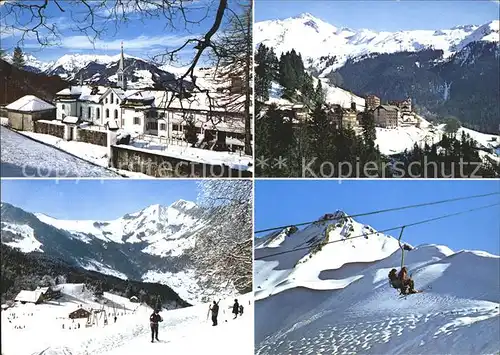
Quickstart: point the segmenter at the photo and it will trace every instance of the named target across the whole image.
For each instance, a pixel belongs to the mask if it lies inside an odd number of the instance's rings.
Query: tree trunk
[[[247,43],[245,63],[245,83],[246,87],[245,108],[245,154],[249,155],[253,155],[253,151],[251,141],[251,125],[252,115],[250,111],[251,92],[250,77],[250,73],[252,62],[251,63],[252,53],[252,23],[251,18],[248,18],[246,22],[247,24]],[[251,17],[251,11],[247,12],[247,16]]]

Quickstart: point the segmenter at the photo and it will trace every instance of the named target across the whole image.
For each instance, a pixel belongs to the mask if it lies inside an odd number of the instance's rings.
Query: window
[[[116,103],[118,106],[119,102],[118,97],[116,100]]]
[[[105,101],[106,105],[108,102],[108,98],[106,98]]]
[[[114,111],[114,118],[117,119],[118,119],[118,111],[116,108]]]
[[[91,116],[91,107],[88,107],[88,117],[90,120]]]
[[[166,129],[166,124],[165,123],[161,123],[160,126],[160,130],[165,131]]]
[[[80,112],[79,116],[82,117],[83,115],[83,107],[80,106]]]
[[[140,125],[140,118],[138,117],[134,117],[134,125]]]
[[[66,105],[62,104],[62,110],[65,110],[65,106]]]
[[[154,121],[155,122],[148,122],[146,126],[147,129],[150,130],[158,130],[158,122]]]
[[[111,95],[110,102],[113,103],[114,101],[114,95],[112,92]]]
[[[104,112],[106,112],[106,116],[104,117],[109,118],[109,109],[105,109],[107,110]]]
[[[201,134],[201,127],[196,127],[196,133]]]
[[[100,108],[96,108],[97,119],[100,119]],[[89,109],[90,111],[90,108]]]
[[[121,127],[123,128],[125,124],[125,120],[122,116],[121,123]]]
[[[177,124],[173,124],[172,130],[175,131],[180,131],[179,125]]]

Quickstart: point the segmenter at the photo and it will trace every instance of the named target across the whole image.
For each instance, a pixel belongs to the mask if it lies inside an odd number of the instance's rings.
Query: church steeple
[[[125,70],[124,57],[123,46],[123,42],[121,42],[121,55],[117,72],[117,78],[118,86],[124,90],[126,90],[126,84],[127,86],[126,79]]]

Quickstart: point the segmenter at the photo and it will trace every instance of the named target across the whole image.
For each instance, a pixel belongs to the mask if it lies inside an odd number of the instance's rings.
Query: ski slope
[[[349,218],[344,222],[325,222],[310,226],[286,237],[277,248],[270,240],[284,239],[278,233],[256,241],[254,274],[256,299],[255,328],[256,354],[496,354],[500,348],[500,318],[499,314],[500,288],[500,257],[479,251],[453,251],[446,246],[434,245],[420,245],[405,255],[405,264],[413,275],[417,289],[424,289],[423,293],[400,298],[398,291],[389,286],[387,276],[391,268],[400,268],[401,256],[397,240]],[[326,238],[331,242],[315,253],[309,251]],[[305,246],[305,250],[266,257],[265,256]],[[350,239],[358,234],[365,237]]]
[[[207,318],[208,304],[160,312],[163,320],[159,328],[160,343],[151,343],[149,320],[152,309],[146,306],[131,302],[125,298],[105,292],[103,298],[107,300],[104,309],[110,314],[108,325],[104,325],[103,319],[99,319],[97,324],[91,327],[85,327],[86,319],[71,321],[67,315],[79,307],[100,309],[102,305],[93,301],[93,296],[82,289],[83,284],[64,284],[63,289],[64,296],[58,301],[38,305],[30,304],[17,304],[13,307],[2,311],[2,355],[85,355],[90,354],[123,355],[155,352],[169,354],[179,354],[183,352],[195,354],[234,354],[236,348],[239,355],[253,354],[253,307],[250,294],[238,297],[245,308],[243,316],[233,321],[229,308],[234,298],[222,300],[220,304],[219,326],[213,328]],[[117,316],[116,324],[112,318],[116,310]]]
[[[433,125],[420,116],[420,128],[413,125],[400,126],[394,129],[376,127],[376,139],[375,144],[379,146],[381,153],[387,155],[391,155],[401,153],[405,150],[411,150],[416,143],[420,146],[436,144],[440,141],[445,133],[445,124]],[[468,134],[472,139],[476,141],[479,148],[486,148],[490,149],[500,145],[500,135],[496,135],[486,134],[462,127],[458,129],[456,136],[459,139],[463,133]]]

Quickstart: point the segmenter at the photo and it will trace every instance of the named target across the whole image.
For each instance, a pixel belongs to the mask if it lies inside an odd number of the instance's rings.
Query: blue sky
[[[393,180],[347,180],[339,182],[332,180],[263,180],[255,182],[255,231],[285,225],[315,220],[327,213],[332,213],[339,209],[349,214],[358,214],[376,210],[493,192],[500,192],[500,180],[481,181]],[[500,255],[500,205],[491,208],[460,215],[405,229],[404,240],[413,245],[430,243],[448,245],[452,250],[468,249],[483,250]],[[500,195],[486,197],[380,214],[356,218],[358,222],[368,224],[379,231],[401,225],[494,203],[500,201]],[[399,235],[399,230],[386,234]],[[256,236],[265,236],[264,232]]]
[[[286,2],[286,7],[281,0],[255,0],[255,22],[292,17],[306,12],[338,27],[348,27],[354,29],[366,28],[378,31],[390,31],[423,29],[447,29],[458,25],[473,24],[480,25],[493,20],[498,20],[499,12],[499,6],[498,1],[486,0],[480,0],[468,1],[464,0],[446,1],[442,0],[426,1],[393,0],[379,1],[374,0],[362,1],[329,0],[325,1],[309,0],[295,0]]]
[[[94,46],[81,31],[77,31],[72,16],[82,20],[84,6],[70,6],[66,1],[61,2],[66,8],[64,13],[59,10],[55,3],[51,1],[47,10],[49,24],[56,24],[64,36],[52,47],[41,49],[33,36],[26,40],[21,46],[25,53],[29,53],[44,61],[55,60],[67,53],[96,54],[115,55],[119,53],[121,44],[123,40],[125,53],[147,59],[167,48],[171,50],[179,47],[189,38],[203,34],[212,26],[218,4],[218,0],[197,0],[186,7],[186,16],[188,20],[196,22],[202,20],[199,24],[186,24],[179,14],[174,21],[175,28],[167,27],[165,17],[143,19],[137,14],[126,9],[125,14],[131,19],[126,23],[119,23],[116,29],[115,22],[105,23],[104,18],[110,13],[105,9],[100,9],[96,22],[98,27],[107,29],[97,41]],[[1,47],[11,52],[21,37],[17,31],[6,33],[2,30]],[[182,65],[188,64],[192,50],[192,46],[181,53]],[[235,4],[235,0],[230,0],[230,8],[240,13],[240,8]],[[226,10],[226,20],[231,14]],[[0,6],[1,11],[4,6]]]
[[[1,188],[2,202],[7,202],[30,212],[41,212],[56,218],[65,219],[76,219],[107,220],[119,218],[125,214],[135,212],[153,204],[159,204],[167,206],[180,199],[196,202],[198,192],[196,181],[191,180],[54,180],[36,179],[38,180],[2,180]]]

